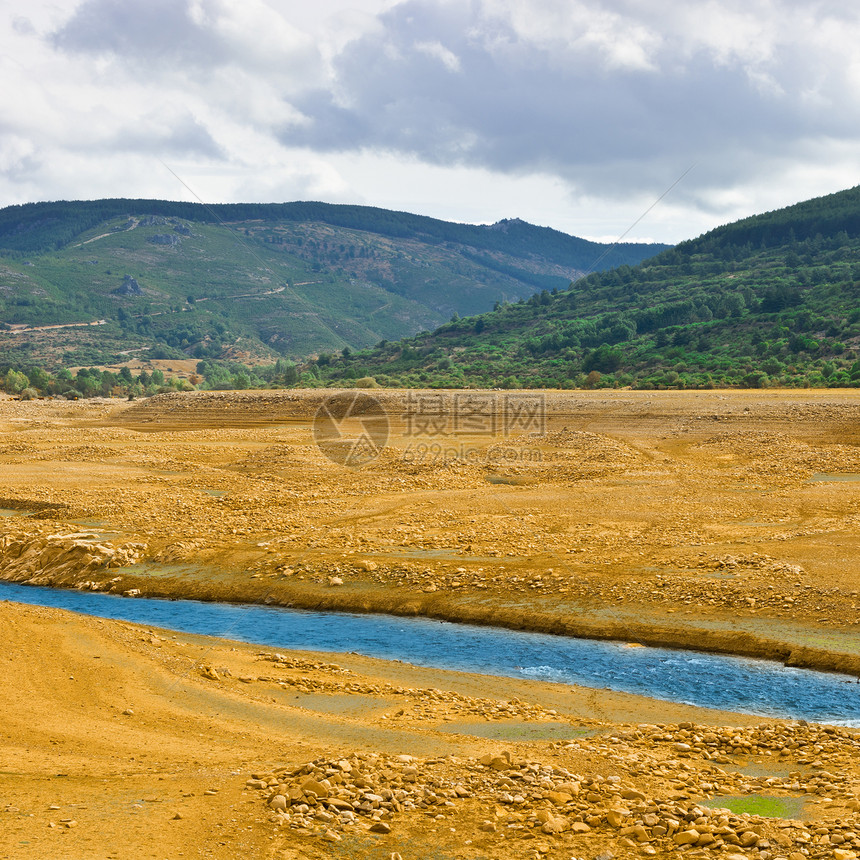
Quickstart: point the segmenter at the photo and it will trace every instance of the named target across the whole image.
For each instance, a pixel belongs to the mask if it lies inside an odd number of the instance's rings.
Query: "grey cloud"
[[[322,62],[318,48],[310,38],[291,27],[288,21],[263,2],[240,3],[235,0],[85,0],[62,27],[50,36],[52,46],[69,54],[109,56],[116,58],[120,71],[124,67],[138,77],[143,74],[170,76],[197,75],[205,85],[208,74],[217,67],[229,66],[284,82],[288,79],[316,80],[319,76]]]
[[[32,22],[29,18],[22,16],[15,16],[12,20],[12,29],[18,34],[24,36],[36,35],[36,30]]]
[[[224,45],[208,31],[200,26],[192,19],[188,0],[85,0],[65,24],[52,38],[56,47],[69,52],[88,53],[112,53],[132,61],[143,59],[151,62],[167,60],[211,64],[223,62],[226,57]]]
[[[142,117],[139,122],[122,128],[114,135],[100,142],[98,149],[109,152],[122,151],[127,152],[150,153],[158,155],[177,155],[185,158],[193,156],[219,160],[225,157],[224,152],[214,139],[206,127],[190,114],[183,113],[166,120],[162,117],[154,114]]]
[[[480,166],[512,173],[542,171],[560,175],[582,190],[600,189],[603,194],[665,188],[690,161],[700,161],[695,180],[702,187],[753,175],[765,163],[788,155],[815,138],[853,139],[860,131],[855,112],[833,110],[832,100],[843,97],[847,86],[838,72],[805,55],[808,45],[780,45],[761,72],[775,81],[784,92],[760,86],[746,61],[717,58],[699,43],[686,45],[676,38],[661,39],[648,69],[612,66],[593,45],[566,45],[529,42],[501,18],[482,15],[482,3],[444,4],[428,0],[409,0],[382,16],[383,29],[348,45],[336,60],[334,86],[306,94],[297,104],[308,121],[304,125],[281,129],[282,142],[336,151],[375,149],[405,153],[431,163]],[[419,46],[436,41],[457,58],[459,72]],[[821,100],[800,97],[809,84],[810,64],[815,62]],[[619,14],[630,5],[618,0]]]

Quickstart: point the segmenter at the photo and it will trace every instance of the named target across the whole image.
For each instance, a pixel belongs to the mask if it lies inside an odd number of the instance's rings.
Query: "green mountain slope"
[[[627,265],[579,279],[563,291],[541,293],[475,317],[445,324],[431,333],[309,366],[309,371],[328,383],[342,384],[369,375],[385,383],[418,386],[536,387],[633,386],[640,388],[790,385],[860,385],[860,187],[733,223],[668,250],[633,267]]]
[[[592,267],[635,263],[667,246],[626,244],[612,248],[512,219],[490,226],[461,225],[384,209],[316,203],[203,205],[165,200],[108,200],[29,204],[0,209],[0,330],[0,363],[58,365],[107,363],[154,348],[172,357],[268,359],[360,347],[435,327],[457,315],[481,313],[498,302],[515,301],[540,289],[566,286],[572,276]]]

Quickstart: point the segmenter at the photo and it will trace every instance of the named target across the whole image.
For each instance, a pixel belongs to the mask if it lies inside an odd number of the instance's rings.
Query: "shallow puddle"
[[[201,572],[199,566],[187,564],[172,564],[162,563],[147,562],[143,563],[128,565],[122,568],[122,573],[137,576],[156,577],[182,575],[190,573],[197,575]]]
[[[725,771],[739,773],[747,776],[764,778],[773,777],[787,778],[793,773],[800,773],[802,776],[810,772],[810,768],[799,765],[795,762],[784,764],[774,761],[773,763],[761,762],[744,763],[735,762],[718,765]]]
[[[552,740],[571,740],[596,735],[595,730],[574,727],[565,723],[539,723],[520,721],[489,722],[485,721],[473,721],[469,722],[453,722],[438,728],[442,731],[494,740],[519,741]]]
[[[348,695],[316,693],[296,693],[288,692],[287,704],[320,713],[333,714],[339,714],[349,716],[365,716],[385,708],[387,703],[381,699],[373,696],[352,693]]]
[[[461,560],[460,551],[456,549],[426,549],[410,547],[404,547],[381,553],[375,553],[374,555],[389,557],[402,557],[421,558],[442,559]],[[470,561],[475,560],[470,555]]]
[[[485,479],[488,483],[496,485],[506,485],[521,486],[530,485],[536,483],[535,478],[508,476],[497,474],[486,474]]]

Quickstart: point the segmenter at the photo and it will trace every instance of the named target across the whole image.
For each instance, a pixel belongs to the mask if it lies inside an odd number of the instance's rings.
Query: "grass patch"
[[[718,797],[700,804],[712,808],[725,808],[737,815],[747,813],[767,817],[786,819],[796,819],[801,817],[806,803],[805,797],[782,797],[759,795],[754,795],[731,797]]]

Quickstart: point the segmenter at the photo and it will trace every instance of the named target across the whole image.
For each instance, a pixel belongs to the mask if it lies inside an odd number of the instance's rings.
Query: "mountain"
[[[575,280],[566,290],[546,291],[500,306],[497,310],[444,324],[433,332],[353,354],[311,363],[306,370],[324,383],[345,384],[362,377],[373,377],[382,384],[449,387],[537,387],[628,386],[650,388],[860,385],[860,186],[720,227],[633,266],[625,265]]]
[[[482,313],[498,302],[515,301],[540,290],[565,287],[575,275],[596,268],[636,263],[668,246],[638,244],[602,245],[513,219],[486,226],[459,224],[378,208],[312,203],[206,205],[171,201],[114,199],[30,204],[0,208],[0,330],[0,364],[59,366],[112,363],[137,354],[166,358],[240,359],[249,363],[361,347],[431,329],[455,316]]]

